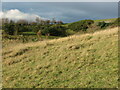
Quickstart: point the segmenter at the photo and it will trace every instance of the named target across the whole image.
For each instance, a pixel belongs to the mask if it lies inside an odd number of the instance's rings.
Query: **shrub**
[[[113,25],[120,26],[120,18],[117,18],[113,23]]]
[[[86,31],[87,29],[87,27],[88,29],[90,25],[94,23],[94,21],[92,20],[81,20],[81,21],[73,23],[68,26],[69,28],[75,31],[81,31],[79,30]]]
[[[29,29],[28,27],[23,25],[24,26],[18,25],[20,24],[10,23],[5,23],[2,27],[5,32],[6,33],[10,35],[16,35],[22,32],[26,32],[30,30]]]
[[[102,22],[98,22],[97,26],[100,26],[100,28],[105,28],[111,25],[111,23],[107,23],[103,21]]]
[[[2,27],[5,32],[6,33],[10,35],[13,35],[15,30],[14,28],[14,24],[11,24],[5,23]]]
[[[51,26],[45,27],[42,31],[43,36],[44,35],[49,33],[50,35],[55,36],[66,36],[66,30],[67,28],[63,26],[59,25],[53,25]]]
[[[66,31],[67,36],[68,35],[72,35],[76,33],[74,30],[68,29]]]

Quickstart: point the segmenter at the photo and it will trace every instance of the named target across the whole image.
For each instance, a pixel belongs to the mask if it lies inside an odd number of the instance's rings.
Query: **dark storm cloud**
[[[47,3],[37,2],[33,3],[32,1],[32,3],[28,2],[18,3],[14,3],[10,2],[12,3],[5,2],[7,3],[3,3],[3,10],[17,9],[23,12],[28,13],[33,13],[49,19],[52,19],[54,16],[57,20],[61,20],[65,22],[72,22],[84,19],[101,19],[110,18],[114,18],[118,16],[117,14],[118,10],[118,3],[116,2],[62,2],[64,3],[60,2],[55,2],[57,3],[49,2],[50,3],[46,2]]]

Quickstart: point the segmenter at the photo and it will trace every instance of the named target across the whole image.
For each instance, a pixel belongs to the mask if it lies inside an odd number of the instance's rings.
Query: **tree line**
[[[94,20],[83,20],[76,22],[68,24],[63,23],[65,22],[55,20],[54,18],[51,20],[43,20],[39,18],[35,18],[37,19],[34,21],[20,20],[16,21],[10,20],[6,18],[3,18],[2,21],[2,28],[6,34],[11,35],[20,35],[24,33],[22,32],[31,32],[38,33],[36,32],[40,31],[42,35],[48,35],[48,34],[52,36],[66,36],[70,34],[72,33],[70,32],[77,32],[81,31],[85,32],[93,23],[94,25]],[[105,28],[111,25],[116,25],[120,24],[118,23],[120,19],[119,18],[115,20],[115,21],[111,23],[107,23],[103,21],[104,22],[97,22],[99,23],[95,26],[97,26],[101,28]]]
[[[15,21],[7,19],[8,18],[3,18],[2,21],[2,28],[6,34],[13,35],[18,35],[23,33],[21,32],[38,32],[36,31],[41,30],[43,33],[43,29],[46,29],[46,27],[49,27],[53,25],[61,25],[64,23],[61,21],[57,21],[53,18],[52,20],[43,20],[39,18],[36,18],[36,21],[32,21],[22,20]]]

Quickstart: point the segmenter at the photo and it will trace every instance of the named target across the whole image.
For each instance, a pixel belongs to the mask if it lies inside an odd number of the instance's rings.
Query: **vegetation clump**
[[[50,36],[64,37],[70,35],[75,34],[79,32],[79,33],[94,32],[96,27],[99,27],[100,29],[104,29],[111,26],[113,27],[118,26],[120,21],[119,22],[119,18],[118,18],[114,21],[110,22],[102,21],[97,21],[97,22],[94,20],[81,20],[76,22],[70,23],[65,24],[65,23],[61,21],[56,21],[53,17],[53,20],[41,20],[40,18],[36,18],[36,21],[32,22],[33,21],[29,22],[25,20],[20,20],[16,21],[10,20],[6,18],[3,18],[2,21],[3,25],[2,26],[3,31],[2,29],[3,34],[5,34],[13,36],[21,35],[29,37],[27,36],[36,36],[36,35],[39,31],[41,32],[41,36],[40,36],[42,39],[42,36],[48,38],[53,38]],[[38,41],[38,40],[35,37],[33,41]],[[94,30],[94,31],[92,30],[93,28]],[[92,31],[89,30],[91,29]]]
[[[98,26],[101,28],[105,28],[111,25],[113,23],[107,23],[104,21],[100,22],[98,22]]]
[[[67,28],[65,26],[59,25],[51,25],[53,26],[49,26],[45,27],[42,31],[42,35],[43,33],[45,35],[49,33],[50,35],[55,36],[66,36],[66,32]]]
[[[114,25],[119,26],[120,26],[120,17],[116,19],[113,23]]]
[[[90,25],[94,23],[94,21],[92,20],[82,20],[78,22],[75,22],[69,25],[68,27],[73,30],[76,31],[81,31],[79,30],[86,31],[90,26]]]

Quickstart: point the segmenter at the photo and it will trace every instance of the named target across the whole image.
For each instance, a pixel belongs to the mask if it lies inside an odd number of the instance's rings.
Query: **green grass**
[[[36,34],[32,34],[35,32],[29,32],[29,35],[28,32],[27,32],[25,33],[23,34],[25,35],[15,35],[17,36],[11,35],[2,35],[3,39],[3,41],[8,41],[19,42],[23,42],[27,43],[30,42],[34,42],[39,41],[38,36]],[[41,36],[41,40],[52,39],[60,38],[60,36],[51,36],[45,37],[47,36],[43,35]],[[5,42],[5,44],[8,43],[10,42]],[[4,47],[4,42],[3,45]]]
[[[117,18],[113,18],[109,19],[106,19],[94,20],[96,22],[106,21],[110,22],[114,22]]]
[[[104,21],[113,22],[118,18],[113,18],[109,19],[104,19],[94,20],[94,22],[99,22]],[[68,24],[64,24],[67,26],[73,23],[67,23]],[[76,21],[79,22],[81,21]],[[76,22],[72,22],[74,23]]]
[[[36,33],[34,32],[24,32],[21,34],[26,35],[36,35]]]
[[[102,31],[96,32],[92,34],[76,35],[75,35],[68,37],[50,40],[48,40],[23,44],[21,43],[15,45],[14,43],[10,44],[10,43],[6,46],[3,49],[3,87],[6,88],[64,88],[62,87],[69,88],[117,88],[118,86],[118,39],[117,28],[112,28],[114,29],[109,29]]]

